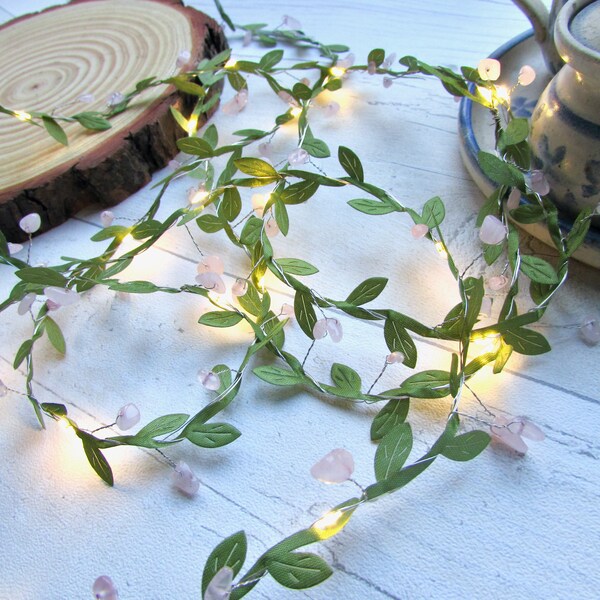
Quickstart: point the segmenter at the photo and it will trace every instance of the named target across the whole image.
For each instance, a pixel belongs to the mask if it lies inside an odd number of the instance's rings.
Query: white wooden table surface
[[[358,410],[295,390],[275,389],[249,376],[224,417],[244,433],[232,446],[205,451],[186,444],[168,451],[172,460],[185,459],[203,481],[198,496],[189,500],[170,488],[170,470],[157,454],[126,448],[109,451],[117,483],[110,489],[91,471],[75,437],[55,425],[40,433],[29,403],[12,394],[0,400],[0,546],[0,599],[90,599],[92,581],[103,573],[114,578],[123,600],[198,598],[204,560],[219,540],[242,528],[248,533],[250,561],[283,537],[311,523],[329,507],[355,493],[351,484],[327,487],[311,479],[308,470],[329,449],[343,446],[355,454],[357,481],[371,483],[374,448],[367,432],[376,407]],[[548,436],[521,459],[494,447],[466,465],[441,460],[404,490],[358,511],[345,532],[315,548],[334,568],[334,575],[321,586],[304,592],[288,591],[266,578],[248,597],[276,599],[497,598],[591,599],[599,597],[600,449],[599,347],[584,346],[572,328],[546,328],[553,352],[539,357],[514,357],[503,376],[479,375],[473,387],[493,412],[529,416]],[[224,362],[235,368],[247,333],[209,330],[196,325],[203,304],[195,298],[139,296],[124,301],[105,289],[94,289],[77,305],[55,313],[67,339],[68,353],[62,361],[43,340],[37,353],[36,390],[42,401],[65,403],[78,423],[91,429],[110,422],[120,406],[133,401],[141,408],[143,423],[168,412],[197,412],[210,398],[195,378],[197,369]],[[371,179],[415,208],[439,193],[447,204],[446,236],[462,268],[478,253],[474,220],[483,198],[463,167],[458,154],[457,106],[436,81],[411,79],[384,90],[378,77],[355,76],[336,98],[343,106],[339,118],[317,124],[330,146],[347,145],[358,152]],[[265,0],[224,0],[225,7],[237,23],[268,22],[276,26],[284,12],[299,18],[306,32],[328,43],[348,43],[359,58],[376,46],[452,67],[476,62],[529,25],[509,0],[375,0],[306,0],[297,4]],[[328,188],[312,202],[293,208],[290,237],[274,239],[276,253],[308,259],[321,269],[310,285],[332,297],[341,297],[369,275],[391,277],[381,302],[435,325],[458,299],[449,272],[429,246],[412,240],[407,219],[367,217],[350,209],[338,189]],[[379,325],[347,323],[343,343],[322,342],[308,361],[317,374],[337,359],[358,369],[365,380],[376,378],[386,352]],[[189,239],[178,232],[166,236],[157,249],[143,255],[126,275],[166,284],[192,282],[198,255]],[[58,260],[61,255],[91,256],[99,247],[88,240],[100,227],[98,212],[88,211],[33,242],[33,263]],[[600,272],[575,263],[570,280],[548,313],[548,321],[569,326],[598,311]],[[29,333],[30,321],[12,309],[0,315],[0,378],[12,388],[22,388],[24,375],[11,369],[14,352]],[[215,122],[224,133],[269,123],[277,101],[252,88],[248,109],[236,116],[217,115]],[[439,430],[449,406],[447,400],[414,402],[410,418],[420,452]],[[113,210],[120,217],[139,217],[155,196],[148,186]],[[213,236],[201,242],[207,251],[224,256],[228,274],[242,274],[246,267],[228,251],[224,238]],[[438,344],[419,341],[420,369],[449,364],[449,354]],[[0,0],[0,20],[44,8],[47,0]],[[185,204],[186,181],[169,189],[163,214]],[[292,347],[301,355],[308,345],[294,323],[288,333]],[[385,385],[390,388],[410,374],[404,366],[387,370]],[[234,56],[258,57],[264,50],[254,45],[246,48],[233,38]],[[3,298],[15,281],[6,268],[0,269],[0,291]],[[191,3],[215,14],[211,1]],[[468,397],[464,409],[476,413],[476,403]],[[322,163],[324,169],[336,167],[333,159]]]

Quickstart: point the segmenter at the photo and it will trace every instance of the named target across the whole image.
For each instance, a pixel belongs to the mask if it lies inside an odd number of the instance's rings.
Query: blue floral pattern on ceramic
[[[533,99],[528,98],[524,96],[511,97],[511,111],[514,116],[518,118],[530,118],[537,102],[537,98]]]

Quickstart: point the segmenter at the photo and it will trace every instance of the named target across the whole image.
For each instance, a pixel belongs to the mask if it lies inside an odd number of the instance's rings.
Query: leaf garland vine
[[[169,84],[198,98],[193,112],[187,117],[172,108],[173,117],[189,135],[178,142],[179,149],[191,158],[160,183],[161,189],[149,210],[131,226],[109,225],[91,238],[98,242],[111,240],[105,250],[93,259],[64,258],[64,263],[49,267],[35,267],[11,255],[9,244],[0,231],[0,263],[12,268],[19,281],[0,305],[0,312],[24,301],[33,321],[32,332],[16,352],[13,368],[25,367],[25,393],[43,428],[46,418],[66,423],[80,440],[92,468],[108,484],[113,485],[113,473],[103,451],[125,445],[155,449],[173,466],[162,450],[185,440],[204,449],[216,448],[233,442],[241,433],[230,424],[211,421],[234,400],[256,352],[269,352],[275,363],[251,369],[256,376],[274,386],[296,386],[353,402],[386,402],[373,421],[370,436],[378,445],[374,460],[375,482],[313,523],[271,547],[234,583],[246,559],[247,539],[242,530],[225,539],[209,555],[202,578],[202,595],[210,599],[213,583],[234,600],[247,595],[267,573],[283,586],[299,590],[322,583],[333,571],[320,556],[296,550],[339,534],[360,506],[403,488],[441,456],[457,461],[471,460],[485,449],[491,437],[484,431],[459,432],[461,394],[469,379],[490,362],[495,373],[501,373],[513,352],[534,355],[551,350],[544,336],[527,326],[541,320],[552,298],[567,279],[569,260],[588,234],[592,211],[582,211],[568,235],[560,230],[556,209],[549,199],[535,192],[525,179],[530,167],[527,120],[513,118],[507,105],[492,82],[476,69],[463,67],[460,74],[444,67],[434,67],[407,55],[399,60],[404,69],[394,70],[382,49],[371,50],[364,65],[345,64],[338,54],[349,50],[345,45],[322,45],[297,28],[268,30],[261,24],[236,27],[267,47],[283,42],[316,48],[323,58],[281,68],[283,50],[270,50],[258,61],[230,61],[230,50],[201,61],[194,70],[166,79],[147,78],[105,112],[78,113],[68,116],[0,108],[1,112],[31,125],[44,127],[60,144],[69,143],[60,122],[76,122],[90,130],[110,129],[110,117],[126,110],[130,102],[150,87]],[[333,175],[299,168],[288,161],[280,169],[261,159],[243,155],[244,149],[260,140],[271,140],[281,126],[297,117],[298,150],[315,159],[331,156],[329,146],[312,132],[308,118],[313,102],[324,90],[335,91],[342,87],[346,72],[374,73],[391,80],[418,74],[437,78],[451,95],[468,98],[489,108],[496,126],[496,154],[479,152],[479,167],[498,187],[479,212],[478,227],[490,216],[500,221],[507,233],[497,244],[484,244],[483,257],[489,266],[507,255],[503,273],[510,273],[510,284],[496,324],[478,328],[485,293],[483,277],[469,277],[457,267],[441,230],[446,208],[438,196],[427,201],[420,212],[402,204],[387,191],[368,181],[361,160],[350,148],[340,146],[336,152],[341,171]],[[211,370],[216,398],[196,414],[165,414],[142,427],[135,435],[102,436],[79,427],[62,404],[40,402],[33,390],[35,344],[45,334],[58,352],[65,354],[65,339],[46,301],[35,315],[30,308],[38,296],[75,296],[98,285],[126,293],[198,294],[207,298],[215,308],[198,319],[202,326],[226,328],[245,321],[255,335],[236,370],[220,363]],[[456,282],[460,300],[438,325],[430,326],[391,308],[366,308],[384,289],[388,279],[374,277],[362,282],[344,299],[327,298],[297,278],[317,273],[317,268],[298,258],[278,258],[267,233],[270,220],[287,236],[291,225],[288,209],[315,196],[321,187],[351,187],[368,196],[348,201],[351,208],[372,217],[404,212],[444,256]],[[273,312],[270,295],[261,280],[268,271],[294,293],[294,315],[313,348],[316,336],[341,334],[338,321],[325,313],[333,309],[357,320],[382,321],[385,344],[408,368],[416,368],[418,359],[414,336],[455,342],[456,347],[447,370],[425,370],[411,375],[396,388],[379,393],[366,389],[359,374],[346,364],[332,364],[330,383],[320,382],[305,369],[305,361],[285,351],[285,315]],[[117,276],[172,228],[194,223],[205,236],[224,230],[233,245],[246,254],[251,265],[237,306],[223,304],[206,285],[158,286],[148,281],[120,281]],[[226,78],[239,95],[248,89],[248,75],[260,77],[290,105],[269,130],[246,129],[237,132],[239,142],[219,147],[217,128],[212,124],[197,136],[198,119],[219,101],[218,84]],[[428,452],[407,464],[414,438],[407,420],[410,398],[431,399],[451,396],[452,406],[443,430]],[[156,220],[162,197],[172,180],[182,174],[200,174],[206,181],[200,204],[178,209],[163,221]],[[522,253],[514,223],[545,222],[558,254],[555,267],[543,259]],[[261,217],[246,215],[241,233],[235,231],[243,206],[239,188],[274,186]],[[516,301],[521,274],[530,280],[529,291],[535,306],[520,314]],[[302,81],[288,88],[278,76],[308,71],[319,72],[313,85]],[[483,338],[494,339],[494,349],[468,360],[471,342]],[[229,155],[228,163],[217,178],[211,159]],[[140,243],[136,247],[117,255],[127,236]],[[529,203],[510,208],[510,198],[515,192]],[[220,16],[235,30],[234,24],[216,0]],[[216,215],[201,213],[208,204],[215,204]]]

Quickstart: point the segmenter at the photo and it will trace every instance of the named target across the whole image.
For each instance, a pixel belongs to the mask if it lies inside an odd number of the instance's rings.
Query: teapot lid
[[[569,27],[571,33],[577,41],[588,48],[600,53],[600,0],[596,0],[578,12],[572,20]]]

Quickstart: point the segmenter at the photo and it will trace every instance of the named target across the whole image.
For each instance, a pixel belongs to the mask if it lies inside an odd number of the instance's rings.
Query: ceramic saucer
[[[539,48],[533,37],[533,32],[527,31],[511,40],[496,50],[490,57],[500,60],[502,67],[502,74],[498,83],[506,85],[510,90],[516,82],[520,68],[524,65],[531,65],[538,75],[530,86],[517,88],[511,95],[511,106],[514,117],[530,117],[539,97],[552,77],[545,65]],[[460,105],[459,124],[461,155],[464,163],[474,181],[483,193],[487,196],[493,192],[496,186],[481,170],[477,161],[477,155],[480,150],[493,152],[495,147],[494,123],[488,110],[464,97]],[[596,268],[600,268],[600,231],[592,227],[584,243],[575,254],[575,258]],[[544,225],[538,223],[527,225],[517,224],[523,229],[538,239],[549,245],[553,245]],[[569,231],[573,223],[573,218],[565,216],[560,221],[563,231]]]

